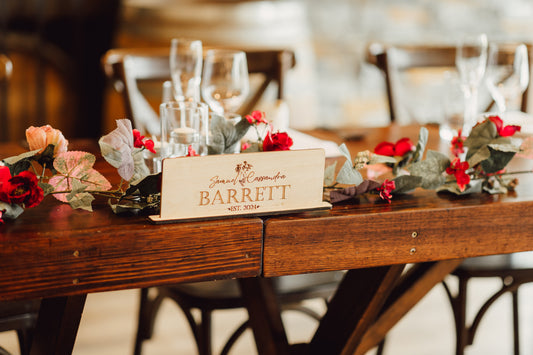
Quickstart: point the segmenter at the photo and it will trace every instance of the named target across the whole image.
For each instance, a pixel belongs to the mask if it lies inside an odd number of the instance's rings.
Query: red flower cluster
[[[266,136],[263,142],[263,151],[279,151],[290,150],[290,148],[293,144],[292,138],[285,132],[271,133],[269,132]]]
[[[458,185],[460,189],[460,191],[464,191],[466,186],[470,181],[470,176],[465,172],[469,167],[468,162],[461,162],[459,158],[455,158],[451,163],[450,166],[446,169],[446,173],[450,175],[454,175],[456,179]]]
[[[150,139],[148,139],[144,140],[146,136],[142,136],[138,130],[137,129],[133,129],[134,145],[135,148],[140,148],[144,147],[153,153],[157,153],[156,152],[154,148],[154,142]]]
[[[260,111],[256,111],[258,110],[254,111],[249,115],[246,115],[245,117],[247,121],[251,124],[256,124],[261,123],[268,124],[268,122],[265,118],[265,113]]]
[[[15,204],[24,205],[24,207],[29,208],[37,206],[44,199],[44,193],[41,187],[38,186],[38,180],[35,174],[29,171],[21,171],[17,176],[12,177],[8,167],[2,166],[0,169],[0,201],[10,204]]]
[[[379,191],[379,194],[382,199],[385,200],[389,203],[391,203],[392,194],[391,193],[395,188],[395,183],[394,181],[390,181],[386,178],[383,183],[380,187],[377,188],[377,191]]]
[[[509,137],[515,134],[515,132],[520,131],[522,127],[515,125],[513,125],[503,126],[503,121],[500,117],[496,116],[489,116],[488,119],[495,124],[498,134],[502,137]]]
[[[459,154],[464,153],[464,142],[466,139],[466,137],[462,136],[462,131],[460,128],[458,131],[458,135],[452,138],[451,145],[451,151],[454,156],[459,156]]]
[[[186,156],[190,157],[191,156],[197,156],[199,155],[194,149],[192,146],[193,145],[189,145],[187,151],[188,151]]]
[[[389,142],[382,142],[377,145],[374,150],[374,153],[381,155],[388,156],[402,156],[409,152],[413,150],[414,146],[413,142],[408,138],[402,138],[395,143]]]

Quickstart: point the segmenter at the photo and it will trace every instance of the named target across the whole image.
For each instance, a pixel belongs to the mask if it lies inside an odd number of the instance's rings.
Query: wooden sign
[[[244,215],[261,215],[265,214],[331,208],[330,204],[322,201],[325,155],[322,149],[284,151],[189,157],[170,158],[163,160],[162,175],[161,208],[159,216],[149,216],[156,223],[173,221]]]

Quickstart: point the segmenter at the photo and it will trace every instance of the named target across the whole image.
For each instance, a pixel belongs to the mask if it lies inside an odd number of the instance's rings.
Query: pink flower
[[[26,131],[26,138],[29,145],[30,150],[37,150],[39,149],[41,153],[48,145],[52,144],[55,146],[54,151],[54,156],[62,152],[67,152],[68,141],[64,137],[61,131],[53,128],[49,125],[44,126],[38,127],[30,126]]]
[[[503,126],[503,120],[498,116],[489,116],[488,119],[495,124],[498,134],[502,137],[509,137],[515,134],[515,132],[519,131],[521,130],[521,126],[513,125]]]
[[[245,117],[248,122],[253,125],[254,124],[262,123],[267,124],[268,124],[268,122],[265,118],[265,113],[260,111],[256,111],[258,110],[254,111],[249,115],[246,115]]]
[[[466,185],[468,185],[470,181],[470,176],[465,172],[469,167],[468,162],[461,162],[459,158],[455,158],[451,163],[450,166],[446,169],[446,173],[450,175],[454,175],[461,192],[465,190]]]
[[[290,150],[290,148],[293,144],[292,138],[285,132],[279,132],[273,134],[269,132],[266,136],[263,142],[263,151],[277,151]]]
[[[12,177],[8,167],[2,166],[0,169],[0,201],[7,202],[5,203],[23,205],[28,208],[37,206],[44,199],[44,192],[41,187],[38,186],[38,180],[35,174],[29,171],[21,171],[17,176]]]
[[[374,150],[374,153],[381,155],[388,156],[403,156],[407,153],[413,150],[414,146],[413,142],[408,138],[402,138],[395,143],[387,142],[382,142],[377,145]]]
[[[381,198],[389,203],[391,203],[392,193],[391,195],[392,192],[395,188],[395,183],[394,181],[390,181],[386,178],[385,180],[381,186],[377,188],[378,191]]]

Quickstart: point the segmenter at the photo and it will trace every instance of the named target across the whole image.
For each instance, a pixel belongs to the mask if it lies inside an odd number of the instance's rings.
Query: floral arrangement
[[[453,157],[431,150],[425,152],[428,139],[428,130],[421,127],[416,145],[407,137],[394,142],[382,142],[371,151],[358,152],[354,160],[343,143],[339,148],[345,160],[339,170],[335,163],[326,167],[324,181],[325,197],[333,203],[349,200],[365,194],[377,194],[382,199],[390,203],[394,195],[406,193],[418,188],[462,194],[485,191],[489,193],[504,193],[514,189],[518,182],[514,175],[520,172],[507,173],[506,166],[516,156],[533,159],[533,136],[522,140],[512,136],[520,130],[519,126],[505,125],[499,116],[490,116],[474,127],[467,138],[460,134],[452,139],[450,150]],[[117,128],[99,139],[99,145],[103,158],[116,169],[121,179],[119,186],[113,189],[111,183],[101,174],[93,168],[96,158],[93,154],[80,151],[68,151],[68,142],[60,131],[48,126],[28,128],[25,133],[30,151],[4,159],[0,164],[0,223],[4,223],[2,218],[15,219],[26,209],[39,205],[45,196],[49,195],[76,208],[92,211],[92,202],[96,196],[106,196],[114,213],[157,213],[160,200],[160,174],[151,175],[144,159],[144,150],[155,153],[153,141],[144,137],[132,127],[128,119],[117,120]],[[222,154],[235,144],[239,144],[248,130],[253,127],[257,134],[257,139],[243,143],[242,152],[289,150],[293,143],[291,138],[284,132],[273,132],[263,112],[255,111],[242,119],[235,125],[215,116],[213,122],[213,138],[209,148],[209,154]],[[196,155],[191,146],[188,156]],[[374,179],[387,175],[383,182]],[[360,172],[366,168],[366,179]]]
[[[377,193],[384,200],[390,203],[393,195],[407,193],[417,188],[447,191],[456,194],[465,194],[484,191],[491,193],[504,193],[514,189],[519,180],[512,176],[521,172],[507,173],[506,165],[516,156],[533,159],[533,136],[522,140],[512,136],[520,130],[520,126],[509,125],[505,126],[501,118],[497,116],[489,116],[474,127],[468,137],[462,136],[461,131],[452,139],[450,150],[453,158],[436,151],[429,150],[425,153],[428,137],[428,130],[422,126],[416,146],[409,138],[403,138],[395,142],[382,142],[375,147],[373,152],[367,151],[358,153],[353,162],[346,147],[341,144],[340,149],[346,160],[335,177],[336,163],[327,167],[325,173],[325,191],[331,202],[335,203],[352,199],[367,193]],[[381,183],[371,178],[390,173],[390,179],[386,179]],[[367,169],[367,180],[360,172],[363,167]]]
[[[51,195],[60,201],[70,204],[72,208],[92,211],[92,202],[96,196],[107,197],[114,213],[157,213],[160,201],[160,174],[151,175],[144,158],[144,149],[156,154],[153,141],[142,136],[139,131],[132,129],[131,121],[127,119],[117,120],[117,128],[99,139],[99,145],[102,156],[111,165],[116,168],[121,180],[119,186],[113,189],[111,183],[101,174],[93,168],[96,158],[92,153],[78,151],[68,151],[68,142],[60,131],[49,126],[31,127],[26,130],[26,138],[30,150],[20,155],[3,159],[0,163],[0,224],[4,223],[3,219],[15,219],[27,208],[38,206],[46,195]],[[239,143],[249,128],[253,126],[258,133],[258,142],[248,142],[243,152],[256,151],[289,150],[293,140],[285,133],[274,133],[263,112],[255,111],[234,125],[220,118],[214,120],[213,134],[214,138],[209,147],[210,154],[222,154],[232,145]],[[191,145],[188,150],[188,156],[197,155]],[[259,134],[260,127],[267,127],[264,136]]]

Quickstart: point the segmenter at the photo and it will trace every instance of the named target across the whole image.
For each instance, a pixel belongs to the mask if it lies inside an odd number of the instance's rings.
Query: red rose
[[[41,187],[38,186],[38,180],[34,173],[28,171],[24,171],[13,177],[12,177],[7,167],[0,167],[0,201],[1,201],[11,204],[23,204],[27,209],[38,205],[44,199],[44,193]]]
[[[290,150],[290,148],[293,144],[292,138],[285,132],[280,132],[272,134],[271,133],[267,134],[263,142],[263,151],[277,151]]]
[[[503,120],[498,116],[489,116],[488,118],[496,127],[498,134],[502,137],[509,137],[514,135],[514,133],[521,130],[521,126],[513,125],[504,126],[503,124]]]
[[[387,142],[382,142],[377,145],[374,150],[374,153],[381,155],[388,156],[403,156],[407,153],[413,150],[414,146],[413,142],[408,138],[402,138],[395,143]]]

